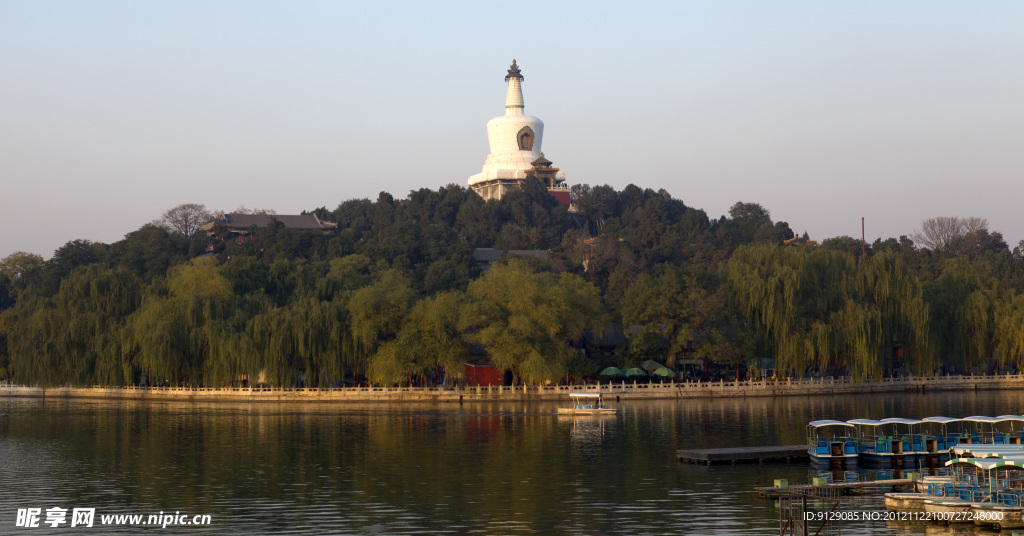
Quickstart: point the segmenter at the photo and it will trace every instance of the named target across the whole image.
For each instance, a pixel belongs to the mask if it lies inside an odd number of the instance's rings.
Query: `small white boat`
[[[975,525],[1000,530],[1024,527],[1024,508],[1018,506],[1014,506],[997,503],[972,503],[971,508],[973,518]]]
[[[611,415],[616,413],[616,408],[608,408],[604,406],[601,393],[591,393],[573,392],[569,394],[574,406],[567,408],[558,408],[558,415]]]
[[[884,494],[885,507],[889,512],[924,512],[924,500],[933,499],[937,497],[924,493],[897,493],[893,492]]]

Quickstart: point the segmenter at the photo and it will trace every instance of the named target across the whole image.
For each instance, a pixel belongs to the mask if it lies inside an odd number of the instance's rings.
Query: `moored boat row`
[[[996,417],[973,416],[962,418],[954,418],[938,416],[921,419],[889,418],[880,420],[866,419],[853,419],[848,421],[824,420],[814,421],[808,424],[808,455],[814,463],[836,465],[861,465],[888,468],[910,467],[915,463],[933,466],[950,459],[952,449],[966,445],[990,447],[1020,447],[1024,440],[1024,415],[1003,415]]]
[[[842,466],[855,465],[880,468],[936,467],[944,462],[946,475],[929,475],[916,482],[916,493],[885,493],[885,507],[890,511],[912,514],[911,519],[936,521],[945,524],[964,523],[1002,530],[1024,528],[1024,415],[1001,415],[996,417],[978,416],[955,418],[938,416],[921,419],[889,418],[885,419],[819,420],[807,424],[808,454],[813,463],[829,464],[833,472]]]
[[[957,523],[971,523],[1000,530],[1024,527],[1024,459],[980,458],[955,458],[945,463],[949,471],[948,481],[935,481],[928,483],[926,493],[886,493],[885,506],[891,512],[919,512],[915,518],[950,524]],[[1024,449],[1019,449],[1020,454],[1024,454]]]

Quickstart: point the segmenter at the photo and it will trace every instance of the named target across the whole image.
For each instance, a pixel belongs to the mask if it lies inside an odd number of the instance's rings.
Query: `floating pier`
[[[677,459],[682,462],[711,465],[716,464],[761,463],[772,461],[784,461],[788,463],[794,459],[808,459],[808,446],[804,444],[798,445],[768,446],[703,449],[691,449],[677,450]]]
[[[802,485],[789,485],[785,487],[763,486],[765,487],[754,487],[760,497],[765,498],[791,497],[804,495],[819,496],[832,495],[828,492],[837,492],[845,494],[855,492],[864,494],[875,491],[879,494],[914,485],[915,480],[909,479],[889,479],[866,481],[828,483],[821,485],[808,484]]]

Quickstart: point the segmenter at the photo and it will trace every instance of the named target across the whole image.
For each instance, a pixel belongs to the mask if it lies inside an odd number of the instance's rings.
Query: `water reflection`
[[[209,532],[193,527],[168,527],[167,534],[227,533],[342,534],[703,534],[726,535],[778,534],[779,509],[772,501],[757,498],[753,488],[783,477],[794,483],[808,482],[819,473],[802,463],[707,467],[676,463],[676,449],[804,443],[804,426],[809,420],[950,415],[1023,413],[1024,393],[1013,391],[898,395],[618,402],[619,415],[601,418],[558,418],[555,403],[369,404],[272,404],[0,399],[0,526],[12,528],[18,507],[96,507],[98,513],[148,514],[172,510],[214,516]],[[889,525],[881,522],[843,525],[843,534],[949,534],[949,529],[926,525]],[[90,533],[137,534],[139,526],[95,527]],[[881,500],[867,498],[855,508],[882,510]],[[60,529],[39,528],[33,534],[62,533]]]

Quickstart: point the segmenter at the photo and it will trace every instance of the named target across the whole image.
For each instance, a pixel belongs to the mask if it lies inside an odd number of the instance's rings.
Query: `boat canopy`
[[[887,424],[891,424],[882,421],[869,419],[853,419],[846,422],[852,425],[879,426]]]
[[[959,418],[953,418],[941,416],[936,416],[932,417],[927,417],[921,420],[924,422],[944,424],[950,424],[948,423],[963,421],[963,419]]]
[[[810,427],[817,428],[827,426],[847,426],[852,427],[853,425],[846,422],[834,420],[819,420],[817,421],[813,421],[807,424]]]
[[[1009,468],[1024,469],[1024,460],[987,459],[969,458],[954,458],[945,463],[946,466],[952,466],[956,465],[965,466],[973,466],[983,470],[989,470],[1003,468]]]
[[[915,419],[899,418],[885,418],[880,422],[890,424],[896,424],[913,425],[920,424],[925,421]]]
[[[1001,455],[1020,456],[1024,456],[1024,445],[974,444],[969,444],[952,447],[953,452],[959,454],[971,454],[977,457],[980,455],[993,455],[997,454]]]
[[[963,449],[965,450],[953,453],[957,456],[964,458],[987,459],[1002,459],[1017,460],[1024,459],[1024,451],[1011,452],[1007,451],[1006,452],[998,451]]]
[[[597,393],[572,392],[568,395],[571,397],[582,398],[601,398],[603,394]]]
[[[1019,451],[1024,452],[1024,445],[1018,444],[960,444],[952,448],[957,449],[961,449],[968,450],[972,449],[978,451],[1008,452]]]
[[[921,419],[893,418],[886,418],[881,420],[865,419],[852,419],[846,422],[853,425],[878,426],[888,424],[917,425],[919,424],[930,423],[945,425],[956,422],[968,422],[989,424],[993,424],[1005,422],[1024,422],[1024,415],[1001,415],[997,417],[981,416],[976,415],[962,418],[954,418],[942,416],[934,416]],[[830,421],[814,421],[817,422],[832,422]]]

